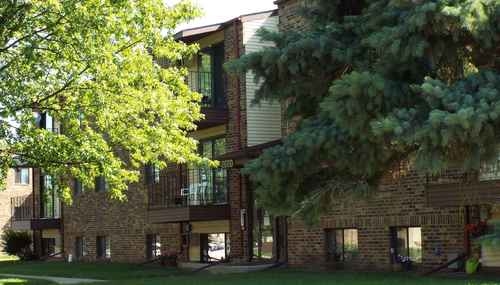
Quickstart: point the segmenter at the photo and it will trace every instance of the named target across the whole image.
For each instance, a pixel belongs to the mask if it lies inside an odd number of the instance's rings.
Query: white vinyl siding
[[[264,143],[281,138],[281,106],[279,102],[260,101],[260,104],[252,104],[259,84],[255,83],[254,76],[250,71],[246,75],[246,97],[247,119],[247,145],[252,146]],[[267,29],[276,31],[278,27],[278,17],[273,16],[268,18],[244,22],[243,25],[243,42],[245,53],[249,53],[258,51],[266,47],[272,46],[274,43],[262,41],[257,32],[262,27]]]

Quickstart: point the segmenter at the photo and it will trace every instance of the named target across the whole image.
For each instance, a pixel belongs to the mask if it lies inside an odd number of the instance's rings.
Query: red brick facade
[[[92,189],[75,197],[73,205],[64,207],[64,247],[66,255],[71,254],[75,257],[75,241],[78,236],[84,238],[87,253],[83,260],[96,261],[96,236],[105,236],[110,237],[111,261],[124,262],[142,262],[146,260],[146,234],[160,234],[162,253],[180,252],[180,224],[152,224],[147,221],[147,192],[140,184],[130,187],[127,193],[128,200],[124,202],[110,200],[106,193],[96,193]]]

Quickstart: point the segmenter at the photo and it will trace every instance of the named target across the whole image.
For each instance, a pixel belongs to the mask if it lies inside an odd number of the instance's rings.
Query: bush
[[[6,253],[10,255],[14,255],[18,257],[22,260],[30,259],[33,255],[30,247],[31,243],[31,236],[28,232],[20,231],[7,230],[1,237],[1,245]]]

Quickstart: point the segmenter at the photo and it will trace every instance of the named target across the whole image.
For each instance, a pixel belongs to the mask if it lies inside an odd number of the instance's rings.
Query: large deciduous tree
[[[198,10],[185,0],[168,7],[163,0],[86,0],[5,0],[0,3],[0,176],[4,182],[7,169],[20,163],[34,167],[40,167],[46,173],[57,177],[62,189],[68,189],[72,177],[91,187],[96,176],[104,176],[114,198],[124,198],[124,191],[129,183],[138,181],[140,167],[146,163],[162,164],[166,161],[179,163],[188,162],[201,162],[195,151],[197,142],[186,135],[195,128],[195,122],[201,118],[199,105],[200,95],[189,90],[184,81],[185,71],[174,64],[193,54],[196,48],[175,41],[173,36],[176,25],[197,15]],[[60,123],[58,130],[38,128],[38,121],[44,112]],[[159,66],[159,59],[167,65]]]
[[[259,202],[276,214],[289,215],[302,212],[307,218],[315,218],[331,206],[331,202],[344,193],[373,188],[382,176],[398,161],[411,158],[416,168],[423,173],[437,173],[452,165],[461,165],[465,171],[478,170],[482,162],[496,158],[498,154],[498,137],[500,133],[500,65],[498,48],[500,44],[500,2],[489,0],[377,0],[370,1],[351,0],[313,0],[304,12],[309,25],[302,31],[289,31],[278,33],[262,32],[264,37],[275,42],[276,46],[247,56],[229,66],[233,71],[244,72],[251,69],[263,83],[258,93],[258,99],[278,100],[285,103],[287,118],[300,121],[296,130],[284,139],[283,144],[267,150],[257,159],[245,167],[256,187]]]

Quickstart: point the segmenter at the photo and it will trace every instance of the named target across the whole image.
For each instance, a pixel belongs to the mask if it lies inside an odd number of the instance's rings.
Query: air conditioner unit
[[[190,192],[189,189],[190,188],[181,188],[181,196],[188,196]]]

